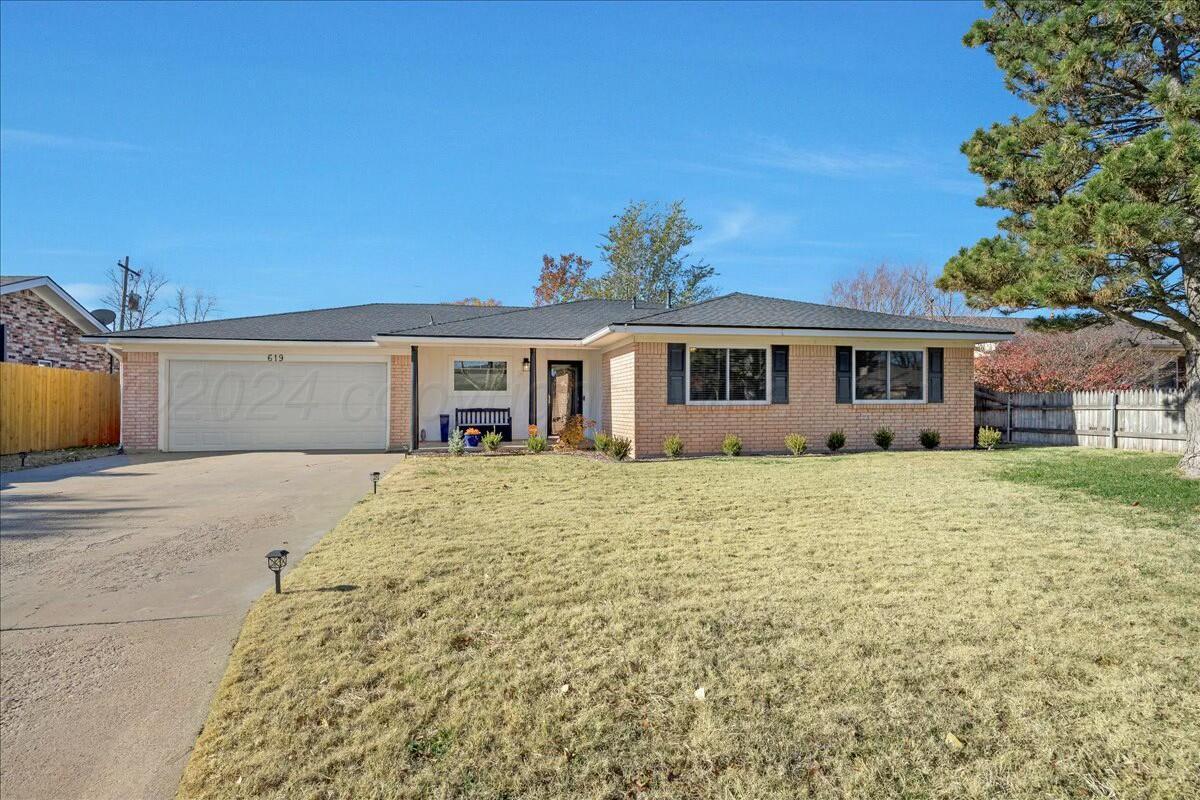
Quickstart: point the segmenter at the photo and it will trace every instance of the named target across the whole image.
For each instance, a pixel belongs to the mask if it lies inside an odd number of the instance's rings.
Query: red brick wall
[[[18,363],[35,364],[40,360],[49,360],[51,366],[99,372],[110,372],[109,356],[102,346],[79,342],[81,330],[29,289],[0,295],[0,322],[4,325],[5,347],[5,360]]]
[[[945,348],[943,404],[863,405],[835,403],[835,346],[793,344],[789,350],[789,404],[736,406],[667,405],[666,401],[666,342],[636,343],[636,452],[643,457],[660,455],[662,441],[670,434],[680,435],[688,453],[717,453],[725,434],[732,433],[742,437],[744,452],[783,452],[785,435],[794,431],[806,436],[812,449],[823,450],[825,437],[835,428],[845,431],[848,449],[872,449],[872,433],[883,424],[895,432],[895,449],[919,447],[918,434],[922,428],[938,428],[944,448],[966,448],[973,444],[973,348]]]
[[[152,352],[128,352],[123,355],[121,363],[122,427],[122,443],[128,450],[149,450],[158,448],[158,369],[159,355]]]
[[[389,449],[402,449],[411,447],[411,434],[412,424],[411,409],[412,387],[411,357],[407,355],[392,355],[391,360],[389,395],[389,430],[388,443]]]

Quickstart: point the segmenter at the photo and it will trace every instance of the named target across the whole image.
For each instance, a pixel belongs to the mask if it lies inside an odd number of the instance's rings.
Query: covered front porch
[[[472,343],[468,344],[411,345],[411,406],[408,410],[413,451],[443,450],[449,435],[455,429],[497,430],[505,437],[505,448],[523,448],[529,436],[529,425],[536,425],[539,435],[555,437],[566,418],[577,413],[594,420],[600,419],[602,390],[599,352],[571,347],[526,347]]]

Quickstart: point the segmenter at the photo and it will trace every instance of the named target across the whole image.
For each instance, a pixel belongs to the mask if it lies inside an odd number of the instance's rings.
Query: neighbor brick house
[[[786,433],[799,432],[818,444],[833,430],[845,431],[848,449],[870,448],[872,432],[885,424],[896,433],[896,447],[915,447],[920,429],[937,428],[944,447],[971,447],[973,432],[973,351],[977,343],[1007,339],[1008,334],[980,327],[735,293],[675,309],[632,301],[588,300],[531,308],[412,304],[377,304],[159,327],[97,337],[121,356],[124,443],[127,448],[168,450],[355,449],[442,448],[446,427],[494,427],[508,438],[523,439],[530,423],[553,437],[569,416],[581,414],[601,430],[631,439],[635,457],[657,457],[668,434],[681,436],[689,453],[715,452],[727,433],[740,435],[746,452],[780,452]]]
[[[107,328],[48,276],[1,276],[0,284],[0,361],[40,365],[109,373],[113,368],[113,359],[100,343],[81,341],[81,335],[107,333]]]

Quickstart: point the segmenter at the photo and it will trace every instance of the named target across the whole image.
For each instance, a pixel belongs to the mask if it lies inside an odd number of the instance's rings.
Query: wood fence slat
[[[975,394],[975,421],[977,427],[988,426],[1007,431],[1007,409],[1010,402],[1013,415],[1010,438],[1015,443],[1046,444],[1073,444],[1098,447],[1114,447],[1136,450],[1182,452],[1186,439],[1182,394],[1155,390],[1018,393],[1005,393],[978,388]]]
[[[117,444],[120,437],[120,380],[119,375],[12,363],[0,363],[0,453],[34,452],[69,447]]]

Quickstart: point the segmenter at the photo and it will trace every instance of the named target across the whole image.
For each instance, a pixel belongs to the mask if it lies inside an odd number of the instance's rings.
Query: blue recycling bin
[[[448,442],[449,435],[450,415],[446,414],[440,414],[440,426],[441,442]]]

